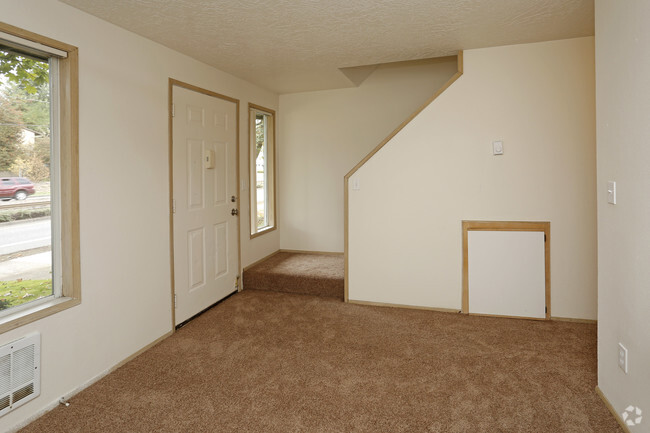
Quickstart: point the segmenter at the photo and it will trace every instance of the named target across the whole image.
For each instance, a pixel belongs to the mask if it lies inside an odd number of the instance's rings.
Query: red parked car
[[[17,200],[24,200],[30,195],[34,194],[35,188],[31,181],[25,178],[19,177],[5,177],[0,179],[0,200],[6,201],[13,198]]]

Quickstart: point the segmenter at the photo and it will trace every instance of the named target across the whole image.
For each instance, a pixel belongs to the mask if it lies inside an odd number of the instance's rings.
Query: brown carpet
[[[244,289],[264,290],[306,294],[318,296],[335,297],[343,300],[344,290],[344,259],[342,255],[307,254],[297,253],[281,252],[243,272],[243,285]]]
[[[458,314],[344,304],[336,299],[272,292],[249,290],[236,294],[197,318],[167,339],[71,399],[69,407],[59,407],[28,426],[21,432],[103,432],[424,432],[611,433],[623,432],[596,394],[596,326],[585,324],[477,317]]]

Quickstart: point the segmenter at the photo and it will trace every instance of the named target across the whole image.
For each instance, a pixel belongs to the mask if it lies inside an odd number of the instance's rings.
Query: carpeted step
[[[244,271],[243,276],[243,283],[244,289],[252,289],[273,291],[305,294],[317,296],[335,297],[343,300],[344,290],[344,262],[343,255],[308,254],[300,253],[280,252]]]

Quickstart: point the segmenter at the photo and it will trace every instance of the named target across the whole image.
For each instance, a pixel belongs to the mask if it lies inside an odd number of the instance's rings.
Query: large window
[[[0,333],[80,303],[79,264],[78,167],[78,116],[77,51],[75,47],[4,24],[0,23]]]
[[[276,228],[275,197],[275,142],[274,137],[275,111],[249,103],[250,138],[249,155],[250,189],[250,215],[251,237],[260,235]]]

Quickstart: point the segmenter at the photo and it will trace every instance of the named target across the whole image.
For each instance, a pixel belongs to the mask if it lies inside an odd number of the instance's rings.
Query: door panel
[[[176,299],[175,323],[179,324],[235,291],[238,266],[238,217],[230,213],[237,203],[232,203],[229,197],[237,195],[236,163],[237,141],[236,121],[237,105],[233,102],[175,86],[172,96],[176,114],[173,119],[173,197],[177,206],[173,218],[174,244],[174,284]],[[211,156],[213,160],[212,167],[208,164]]]
[[[545,287],[545,244],[543,232],[509,231],[468,231],[468,265],[469,313],[521,317],[544,318],[546,313]]]
[[[227,198],[227,176],[228,172],[226,162],[228,160],[227,147],[227,143],[217,142],[215,148],[213,149],[215,153],[215,166],[214,189],[214,201],[217,205],[226,203]]]
[[[216,249],[215,262],[215,277],[219,277],[228,272],[228,248],[227,235],[229,222],[224,222],[226,223],[216,224],[214,227]]]
[[[188,262],[190,267],[189,272],[189,291],[192,291],[204,285],[205,281],[204,275],[205,271],[205,259],[204,248],[205,244],[204,240],[205,236],[205,230],[202,228],[194,230],[188,232]]]
[[[203,157],[203,149],[204,143],[200,140],[187,139],[187,164],[188,166],[185,174],[187,178],[187,189],[188,207],[191,209],[202,209],[203,207],[204,187],[204,174],[202,169]]]

